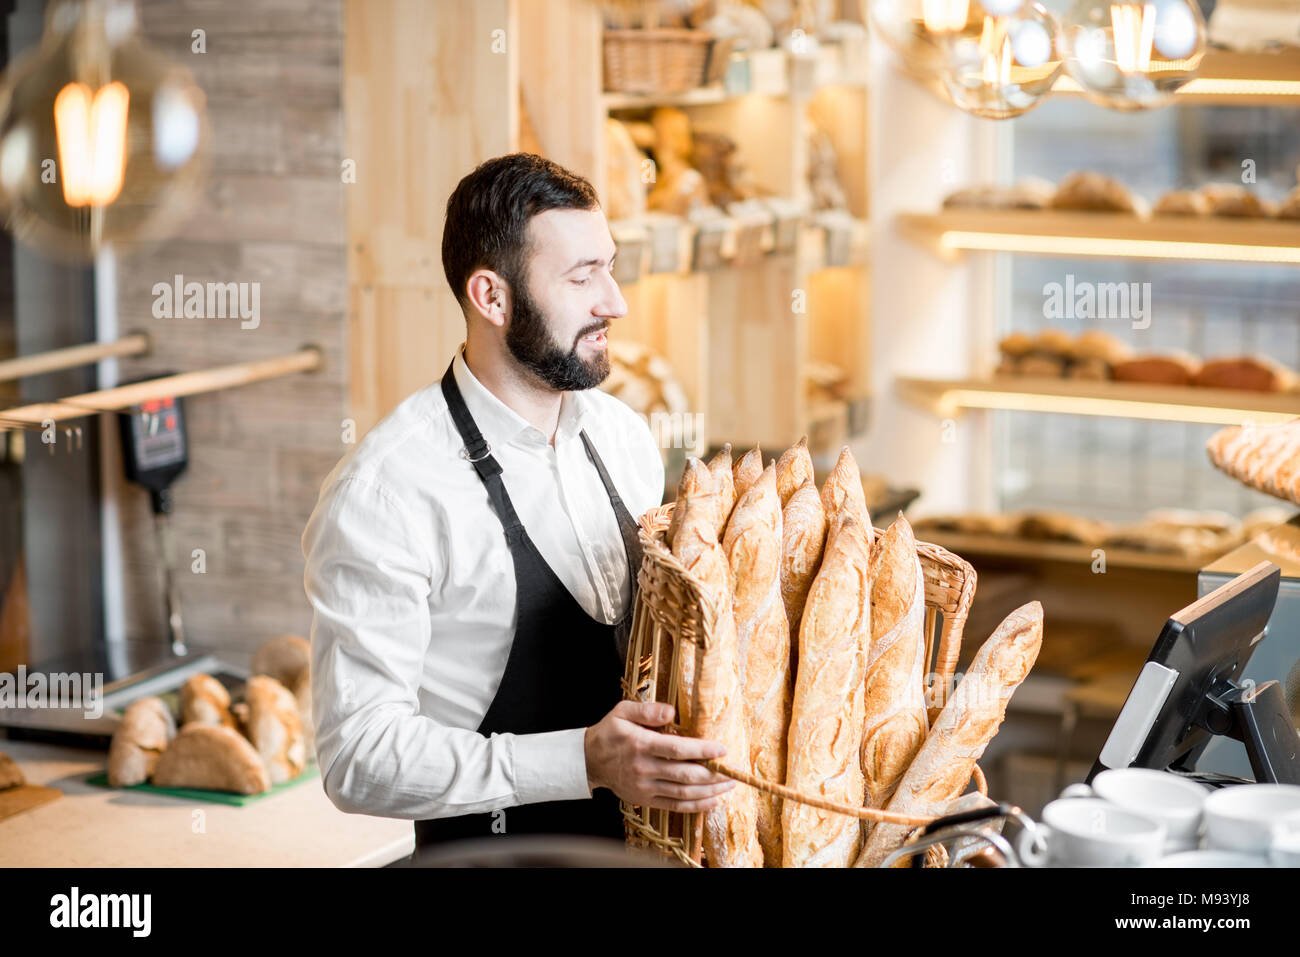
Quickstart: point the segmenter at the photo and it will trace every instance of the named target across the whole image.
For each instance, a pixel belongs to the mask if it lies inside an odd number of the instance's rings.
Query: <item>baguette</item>
[[[978,650],[967,672],[939,716],[887,805],[887,811],[908,814],[932,814],[959,796],[967,786],[975,764],[1002,723],[1009,698],[1029,672],[1037,658],[1042,639],[1043,617],[1041,605],[1035,600],[1013,611]],[[876,867],[906,838],[909,826],[881,822],[875,826],[854,866]]]
[[[807,480],[815,480],[813,464],[807,445],[807,436],[803,436],[798,443],[785,451],[776,463],[778,492],[783,509],[788,502],[790,497]]]
[[[872,591],[871,644],[866,664],[865,717],[861,757],[866,789],[865,807],[884,808],[901,778],[924,741],[927,730],[927,715],[924,697],[924,579],[912,529],[900,512],[892,526],[881,536],[872,554]],[[864,821],[864,838],[868,836],[873,822]]]
[[[675,500],[679,503],[693,493],[712,491],[712,474],[704,463],[696,458],[690,457],[679,482]],[[671,518],[666,540],[667,545],[671,549],[685,512],[681,507],[675,508]]]
[[[694,499],[705,498],[710,508],[714,507],[712,474],[705,463],[693,456],[686,463],[686,468],[677,487],[677,501],[668,524],[669,543],[673,556],[685,563],[684,554],[694,558],[698,551],[698,542],[688,548],[688,538],[681,537],[681,527],[686,518],[686,505]],[[695,643],[682,637],[680,652],[677,656],[677,710],[681,715],[681,723],[690,728],[695,717]],[[702,529],[692,529],[696,533]]]
[[[793,789],[859,808],[866,796],[859,755],[864,711],[863,668],[871,627],[869,564],[870,544],[864,529],[846,508],[833,522],[822,565],[810,590],[799,634],[800,654],[788,740],[787,785]],[[862,844],[859,820],[788,800],[783,807],[783,863],[785,867],[846,867],[854,860]]]
[[[714,531],[717,513],[716,492],[690,494],[675,507],[685,512],[672,553],[701,584],[704,596],[714,607],[716,614],[709,650],[696,665],[694,700],[683,719],[696,737],[718,741],[724,746],[728,759],[741,767],[747,767],[751,758],[739,672],[737,642],[728,562]],[[757,832],[757,802],[754,789],[741,785],[724,794],[719,804],[705,812],[703,823],[703,849],[711,867],[762,867],[763,855]],[[695,643],[683,642],[679,655],[682,659],[695,657]],[[686,702],[691,700],[690,689],[683,689]]]
[[[809,590],[821,564],[827,529],[827,517],[818,488],[810,477],[789,499],[783,510],[783,532],[780,577],[782,598],[786,611],[792,643],[792,671],[797,661],[797,638]]]
[[[184,726],[159,758],[151,782],[158,787],[196,788],[251,794],[264,792],[272,786],[268,770],[252,744],[231,727],[195,722]]]
[[[160,757],[177,731],[173,715],[165,703],[159,697],[147,696],[135,700],[128,705],[110,743],[107,771],[108,783],[114,787],[127,787],[147,781],[152,774]]]
[[[776,486],[775,465],[769,465],[739,500],[730,519],[723,544],[734,585],[733,604],[745,715],[749,731],[750,767],[755,775],[777,783],[785,783],[786,743],[792,700],[790,673],[790,632],[780,588],[780,567],[782,555],[782,513]],[[781,866],[781,802],[778,796],[759,791],[756,795],[758,837],[766,867]]]
[[[715,537],[720,541],[724,533],[725,527],[735,504],[737,497],[734,484],[731,447],[728,442],[714,457],[708,465],[713,481],[713,490],[717,493],[716,504],[717,511]]]
[[[822,502],[828,516],[835,516],[846,503],[855,519],[865,530],[870,544],[874,536],[872,524],[865,499],[860,470],[848,446],[844,446],[835,466],[822,488]]]
[[[737,503],[742,498],[744,494],[761,476],[764,470],[762,454],[760,449],[756,446],[744,455],[736,464],[733,470],[733,478]]]

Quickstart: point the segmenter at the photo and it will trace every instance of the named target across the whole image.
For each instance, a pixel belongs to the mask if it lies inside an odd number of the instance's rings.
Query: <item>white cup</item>
[[[1208,787],[1168,772],[1143,768],[1120,768],[1103,771],[1094,778],[1091,787],[1086,784],[1072,784],[1062,792],[1062,798],[1093,796],[1164,823],[1167,831],[1165,854],[1194,849],[1199,846],[1203,807],[1211,791]]]
[[[1289,812],[1300,811],[1300,786],[1284,784],[1250,784],[1225,787],[1210,795],[1205,802],[1206,836],[1208,848],[1267,856],[1274,843],[1274,828]]]
[[[1138,867],[1152,863],[1161,857],[1167,833],[1164,823],[1098,798],[1086,797],[1069,797],[1050,802],[1044,809],[1040,829],[1045,832],[1047,849],[1045,855],[1030,844],[1031,833],[1027,831],[1019,835],[1018,850],[1023,862],[1031,866],[1075,867]]]
[[[1285,814],[1273,823],[1270,853],[1270,861],[1277,867],[1300,867],[1300,811],[1293,811]]]
[[[1269,861],[1265,857],[1218,850],[1194,850],[1177,853],[1160,859],[1150,866],[1161,868],[1167,867],[1176,868],[1261,868],[1269,866]]]

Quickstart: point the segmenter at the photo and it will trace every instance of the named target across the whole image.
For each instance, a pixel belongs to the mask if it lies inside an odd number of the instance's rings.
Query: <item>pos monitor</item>
[[[1300,783],[1300,738],[1289,715],[1278,680],[1257,685],[1241,677],[1255,647],[1266,637],[1280,583],[1280,569],[1266,560],[1173,615],[1164,626],[1125,703],[1087,780],[1108,768],[1145,767],[1195,776],[1197,760],[1213,735],[1225,735],[1244,743],[1257,782]],[[1207,774],[1200,779],[1212,784],[1240,783],[1237,779]]]

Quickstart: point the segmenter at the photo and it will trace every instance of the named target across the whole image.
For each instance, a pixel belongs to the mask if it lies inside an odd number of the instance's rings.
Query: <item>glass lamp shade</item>
[[[1030,2],[1008,16],[988,16],[945,38],[946,66],[942,76],[945,92],[957,107],[981,117],[1003,119],[1020,115],[1037,106],[1050,92],[1063,67],[1058,24],[1041,4]]]
[[[938,79],[944,67],[943,39],[948,33],[963,29],[972,17],[979,18],[979,0],[872,0],[870,11],[871,23],[877,33],[898,56],[905,69],[924,79]],[[1013,0],[990,0],[995,3],[1009,4]]]
[[[136,33],[136,10],[131,0],[54,0],[48,10],[45,34],[40,45],[13,64],[0,83],[0,195],[9,227],[19,239],[61,259],[87,260],[105,243],[158,239],[179,222],[196,195],[202,175],[208,135],[204,98],[188,71],[146,48]]]
[[[1206,48],[1206,25],[1195,0],[1077,0],[1062,20],[1062,42],[1066,69],[1089,100],[1109,108],[1128,111],[1146,109],[1166,103],[1176,91],[1195,76]]]

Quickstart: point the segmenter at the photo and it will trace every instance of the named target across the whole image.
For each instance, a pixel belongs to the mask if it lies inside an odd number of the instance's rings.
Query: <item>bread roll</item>
[[[1207,184],[1201,187],[1200,192],[1209,215],[1236,218],[1267,218],[1274,215],[1275,209],[1272,204],[1260,199],[1253,193],[1240,184],[1223,183],[1221,184]]]
[[[1032,668],[1041,646],[1043,622],[1042,606],[1033,601],[1013,611],[980,648],[901,781],[886,810],[906,814],[934,814],[965,791],[975,764],[1004,719],[1008,700]],[[882,823],[876,825],[854,866],[877,867],[891,851],[900,845],[910,829],[905,825]]]
[[[1144,216],[1146,210],[1145,203],[1133,195],[1123,184],[1112,178],[1092,171],[1079,171],[1071,174],[1061,181],[1051,203],[1052,208],[1072,210],[1126,212]]]
[[[872,583],[871,642],[866,664],[865,717],[861,755],[866,790],[865,807],[884,808],[923,741],[928,727],[924,691],[924,580],[912,528],[900,512],[891,527],[882,535],[872,553],[871,577]],[[863,822],[865,839],[873,822]]]
[[[186,725],[193,722],[219,725],[232,728],[237,727],[230,710],[230,695],[224,685],[211,675],[198,674],[190,677],[180,688],[181,724]]]
[[[251,794],[264,792],[272,786],[268,770],[251,743],[231,727],[196,722],[185,725],[171,742],[158,760],[152,778],[152,783],[159,787],[196,788]]]
[[[153,773],[159,758],[178,731],[171,711],[161,699],[149,695],[131,702],[124,711],[122,719],[111,739],[108,758],[107,776],[109,784],[114,787],[127,787],[145,782]]]
[[[776,463],[778,492],[783,509],[795,491],[807,480],[814,480],[814,469],[807,445],[807,436],[803,436],[798,443],[785,451]]]
[[[255,675],[248,680],[245,697],[248,708],[247,736],[265,763],[273,784],[284,783],[302,772],[307,760],[307,751],[296,699],[279,681],[267,675]]]
[[[712,474],[707,466],[697,458],[689,457],[678,486],[675,500],[679,503],[691,495],[711,492],[713,487]],[[671,517],[665,544],[671,549],[685,512],[682,508],[675,508]]]
[[[782,554],[782,516],[773,464],[768,466],[736,504],[722,545],[727,556],[734,588],[733,603],[745,714],[749,731],[750,767],[755,775],[777,783],[784,783],[786,766],[786,740],[792,703],[790,633],[780,587],[780,569]],[[758,837],[766,867],[780,867],[782,858],[780,797],[756,791]]]
[[[864,711],[864,665],[871,629],[869,562],[870,542],[865,530],[847,507],[835,517],[822,564],[810,591],[799,633],[799,658],[788,742],[787,785],[797,790],[858,808],[866,797],[860,756]],[[783,864],[787,867],[845,867],[853,861],[861,846],[861,827],[857,819],[787,800],[783,808]]]
[[[696,666],[695,706],[687,723],[696,737],[720,742],[727,751],[723,760],[745,768],[751,759],[739,670],[737,639],[732,603],[732,590],[726,556],[714,533],[717,510],[714,492],[690,494],[676,506],[685,512],[672,552],[701,583],[703,592],[717,612],[710,646]],[[757,832],[757,803],[754,788],[740,785],[725,794],[719,804],[705,813],[703,828],[703,848],[711,867],[762,867],[763,855]],[[684,642],[680,653],[688,658],[695,653],[694,643]]]
[[[309,753],[314,748],[314,731],[312,719],[310,668],[310,643],[304,638],[294,635],[280,635],[267,640],[255,651],[251,665],[251,673],[267,675],[277,680],[295,697],[306,748]]]
[[[716,526],[716,538],[720,541],[736,500],[731,450],[732,446],[728,442],[714,457],[708,465],[713,481],[713,491],[717,493],[716,504],[717,511]]]
[[[760,449],[756,446],[744,455],[736,464],[733,470],[733,476],[736,498],[738,503],[748,489],[762,476],[764,470],[762,454]]]
[[[24,786],[26,782],[24,775],[15,761],[8,754],[0,753],[0,791]]]
[[[1004,356],[1014,359],[1019,359],[1028,354],[1034,349],[1035,343],[1034,338],[1023,332],[1013,332],[999,341],[999,350]]]
[[[1156,215],[1183,216],[1203,216],[1208,214],[1209,210],[1205,197],[1201,192],[1194,190],[1174,190],[1163,194],[1152,211]]]
[[[788,499],[783,511],[782,555],[780,573],[781,593],[788,621],[792,647],[792,673],[797,666],[798,654],[797,639],[809,590],[820,567],[826,540],[828,522],[820,493],[811,477]]]
[[[1083,332],[1071,343],[1070,355],[1075,361],[1100,360],[1111,365],[1132,357],[1132,348],[1114,336],[1101,330],[1094,329]]]
[[[872,525],[866,502],[859,468],[849,448],[844,446],[836,464],[822,488],[822,502],[828,516],[835,516],[846,503],[852,515],[864,529],[870,545],[873,536]]]

